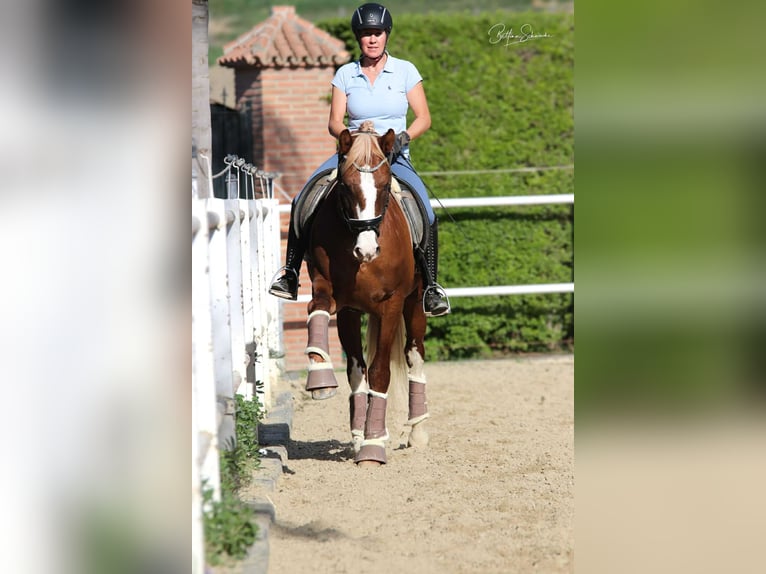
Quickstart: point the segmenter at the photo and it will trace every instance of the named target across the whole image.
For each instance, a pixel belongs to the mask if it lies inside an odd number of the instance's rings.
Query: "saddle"
[[[300,238],[320,205],[337,183],[337,169],[331,169],[320,173],[310,180],[298,199],[295,208],[293,219],[293,226],[296,236]],[[420,198],[406,183],[392,176],[391,194],[399,204],[407,220],[414,247],[425,249],[429,236],[428,216]]]

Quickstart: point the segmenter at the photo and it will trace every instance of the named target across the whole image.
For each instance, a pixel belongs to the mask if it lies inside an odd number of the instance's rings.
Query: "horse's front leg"
[[[337,325],[339,338],[347,357],[347,376],[351,390],[351,394],[349,398],[350,426],[354,451],[358,453],[363,442],[366,416],[368,405],[368,396],[367,367],[364,357],[361,339],[361,312],[346,308],[339,311],[337,315]]]
[[[368,370],[368,378],[370,387],[365,425],[365,433],[361,448],[355,458],[355,463],[368,463],[372,465],[385,464],[387,460],[385,449],[385,442],[389,437],[386,425],[386,413],[390,372],[391,347],[397,330],[401,323],[401,315],[399,309],[397,312],[383,315],[379,321],[370,316],[368,328],[378,327],[377,347],[373,361]]]
[[[408,365],[409,395],[409,413],[407,425],[411,428],[407,445],[416,447],[428,445],[429,437],[424,422],[429,416],[426,397],[426,376],[423,368],[425,359],[424,341],[427,321],[422,305],[422,300],[417,290],[406,299],[403,313],[407,338],[405,346],[405,353]]]
[[[329,348],[329,327],[330,316],[334,309],[335,303],[331,295],[332,290],[329,282],[317,276],[312,271],[312,300],[308,306],[308,341],[305,353],[309,356],[308,375],[306,385],[306,390],[311,392],[312,398],[316,400],[328,399],[335,395],[338,384],[334,374]]]

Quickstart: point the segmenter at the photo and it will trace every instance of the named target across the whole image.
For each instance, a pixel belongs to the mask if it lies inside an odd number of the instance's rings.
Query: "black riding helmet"
[[[354,11],[351,20],[351,27],[356,37],[362,29],[370,29],[385,30],[387,34],[390,34],[393,24],[392,16],[388,10],[380,4],[374,3],[368,3],[361,6]]]

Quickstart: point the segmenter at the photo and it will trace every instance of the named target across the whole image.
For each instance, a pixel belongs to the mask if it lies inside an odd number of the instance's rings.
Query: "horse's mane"
[[[353,142],[351,147],[346,156],[343,168],[343,176],[352,167],[355,162],[358,165],[375,165],[385,157],[378,142],[379,135],[374,130],[374,123],[368,120],[363,123],[358,131],[353,133]]]

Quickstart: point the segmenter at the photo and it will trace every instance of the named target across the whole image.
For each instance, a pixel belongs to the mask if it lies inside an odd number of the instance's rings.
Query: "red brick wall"
[[[285,191],[291,198],[298,193],[316,168],[335,152],[336,146],[335,140],[327,130],[333,68],[270,68],[259,70],[237,70],[236,77],[237,102],[239,107],[250,105],[252,112],[253,163],[266,171],[275,171],[281,174],[275,185]],[[307,341],[307,303],[284,303],[284,329],[285,365],[288,370],[304,370],[308,363],[304,352]],[[344,363],[333,316],[330,326],[330,351],[335,367],[342,367]],[[301,274],[299,294],[311,294],[311,284],[304,264]],[[289,215],[282,215],[282,254],[284,257]],[[277,191],[276,195],[282,203],[288,203],[287,199]]]
[[[292,196],[299,191],[313,171],[335,151],[335,141],[327,129],[331,83],[334,73],[334,68],[263,69],[261,76],[263,130],[262,140],[265,170],[280,172],[279,185]]]

